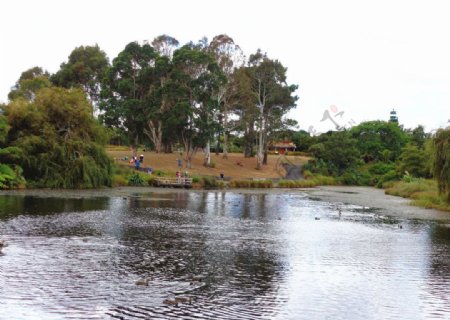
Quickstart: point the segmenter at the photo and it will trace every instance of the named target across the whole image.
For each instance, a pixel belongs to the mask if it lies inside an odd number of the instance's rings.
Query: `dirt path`
[[[290,180],[297,180],[302,178],[301,169],[301,167],[302,166],[285,163],[284,162],[283,166],[286,172],[285,179]]]
[[[339,203],[352,204],[380,209],[381,213],[384,214],[403,218],[412,219],[437,220],[450,222],[450,213],[431,209],[426,209],[410,205],[410,200],[403,198],[394,196],[386,195],[383,189],[379,189],[368,187],[327,186],[323,186],[306,191],[308,194],[321,200]]]

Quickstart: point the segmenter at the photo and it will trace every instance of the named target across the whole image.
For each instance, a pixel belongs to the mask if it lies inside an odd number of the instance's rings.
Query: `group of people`
[[[176,176],[179,181],[180,181],[182,177],[185,178],[189,177],[188,176],[188,175],[187,171],[185,171],[182,173],[179,169],[176,173]]]
[[[132,156],[131,161],[130,159],[130,163],[134,163],[136,171],[137,170],[139,170],[141,164],[142,164],[144,160],[144,156],[142,153],[139,157],[139,158],[135,156]]]

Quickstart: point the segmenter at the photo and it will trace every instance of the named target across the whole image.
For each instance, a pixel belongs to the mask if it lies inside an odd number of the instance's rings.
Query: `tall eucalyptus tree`
[[[286,81],[286,73],[287,69],[277,60],[270,59],[259,50],[249,57],[249,72],[252,79],[252,92],[255,97],[257,106],[259,110],[259,115],[257,123],[258,133],[257,168],[261,169],[265,159],[264,155],[267,151],[267,137],[268,129],[274,121],[286,114],[292,108],[296,106],[297,96],[293,95],[298,86],[294,85],[288,85]]]
[[[223,158],[228,158],[228,136],[229,130],[228,125],[229,115],[231,104],[231,97],[236,89],[236,81],[232,81],[232,77],[235,70],[244,64],[245,57],[240,47],[236,44],[232,38],[225,34],[221,34],[216,36],[215,36],[209,45],[209,51],[212,52],[218,65],[225,77],[226,81],[223,81],[221,85],[218,86],[214,96],[218,105],[221,109],[221,115],[223,131]]]

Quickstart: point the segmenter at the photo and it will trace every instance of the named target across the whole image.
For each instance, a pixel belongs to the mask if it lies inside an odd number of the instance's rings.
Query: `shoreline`
[[[351,204],[370,207],[379,209],[378,213],[390,216],[398,217],[406,219],[435,220],[446,222],[450,222],[450,212],[442,211],[434,209],[427,209],[412,205],[410,199],[397,196],[388,195],[384,193],[384,189],[380,189],[371,187],[351,186],[320,186],[305,192],[318,198],[323,201],[327,201],[335,203]]]
[[[450,222],[450,213],[433,209],[427,209],[411,205],[409,199],[396,196],[386,195],[383,189],[379,189],[371,187],[341,186],[320,186],[313,188],[290,189],[284,188],[258,189],[239,189],[241,188],[218,190],[190,189],[158,188],[154,187],[127,187],[114,188],[77,190],[67,189],[38,189],[6,190],[0,191],[0,196],[22,196],[80,198],[115,197],[138,197],[150,193],[156,193],[193,192],[197,193],[210,192],[230,192],[244,194],[284,194],[289,193],[294,194],[301,193],[305,193],[311,198],[322,201],[337,203],[357,205],[372,208],[377,208],[379,214],[398,217],[406,219],[435,220],[443,222]]]

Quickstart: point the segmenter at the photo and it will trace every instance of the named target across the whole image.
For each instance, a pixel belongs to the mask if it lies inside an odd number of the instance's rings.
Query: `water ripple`
[[[93,202],[87,202],[88,211],[81,206],[78,211],[66,211],[49,214],[45,208],[37,210],[46,214],[32,215],[28,207],[25,214],[9,214],[0,221],[0,235],[9,245],[0,258],[0,319],[273,319],[323,318],[342,319],[447,319],[450,314],[450,239],[448,227],[426,222],[401,221],[379,215],[376,209],[341,204],[342,216],[338,216],[335,204],[311,200],[302,194],[248,194],[212,192],[208,193],[171,193],[148,195],[144,198],[112,198],[99,209],[92,210]],[[64,208],[63,203],[51,207]],[[43,206],[46,201],[36,201]]]

